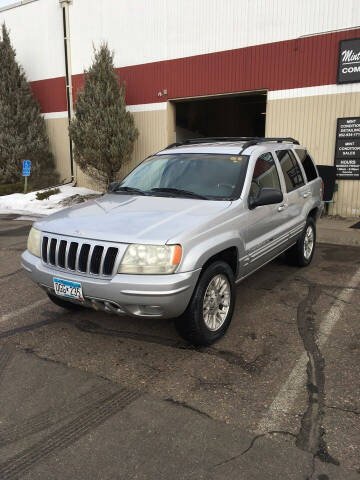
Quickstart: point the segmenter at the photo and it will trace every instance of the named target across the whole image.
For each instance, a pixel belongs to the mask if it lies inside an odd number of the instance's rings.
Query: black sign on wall
[[[345,40],[340,41],[339,50],[337,84],[346,83],[353,83],[360,82],[360,37],[355,39],[351,39]]]
[[[346,118],[337,118],[337,126],[335,155],[336,177],[339,179],[360,180],[360,117],[350,117]]]

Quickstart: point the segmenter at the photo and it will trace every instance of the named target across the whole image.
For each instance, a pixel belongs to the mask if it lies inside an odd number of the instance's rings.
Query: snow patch
[[[25,194],[18,193],[2,196],[0,196],[0,214],[7,214],[11,213],[22,214],[49,215],[65,208],[65,200],[72,196],[79,195],[86,200],[86,196],[100,195],[100,192],[80,187],[75,187],[71,185],[64,185],[59,187],[60,193],[53,195],[46,199],[42,200],[38,200],[36,197],[37,191],[32,192]],[[48,189],[38,190],[42,192]]]

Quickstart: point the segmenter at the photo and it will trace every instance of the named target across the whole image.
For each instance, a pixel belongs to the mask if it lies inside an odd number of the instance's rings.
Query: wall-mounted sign
[[[337,84],[346,83],[351,83],[360,82],[360,37],[355,39],[351,39],[345,40],[340,41],[339,50]]]
[[[337,118],[337,126],[335,155],[336,177],[339,179],[360,180],[360,117],[350,117],[346,118]]]

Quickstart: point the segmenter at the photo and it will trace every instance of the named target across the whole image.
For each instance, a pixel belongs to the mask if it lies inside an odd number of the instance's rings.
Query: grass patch
[[[58,188],[53,188],[55,189],[51,189],[43,191],[44,192],[39,192],[36,194],[36,198],[39,200],[43,200],[48,198],[53,195],[60,193],[60,189]]]
[[[25,185],[21,182],[22,183],[4,184],[0,184],[0,196],[4,195],[8,195],[10,194],[23,192],[24,186]]]

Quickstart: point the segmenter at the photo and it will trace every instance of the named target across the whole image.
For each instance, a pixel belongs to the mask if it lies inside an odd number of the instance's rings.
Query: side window
[[[304,169],[308,182],[312,181],[313,180],[318,177],[316,169],[312,160],[306,150],[302,149],[295,149],[296,152]]]
[[[299,165],[294,155],[291,151],[287,150],[281,150],[276,152],[277,156],[279,160],[284,177],[286,186],[286,189],[288,193],[304,185],[305,184],[303,176]]]
[[[277,170],[276,165],[272,156],[271,153],[265,153],[258,158],[255,165],[253,176],[250,189],[250,196],[256,198],[261,188],[273,188],[277,189],[281,191],[281,187]]]

